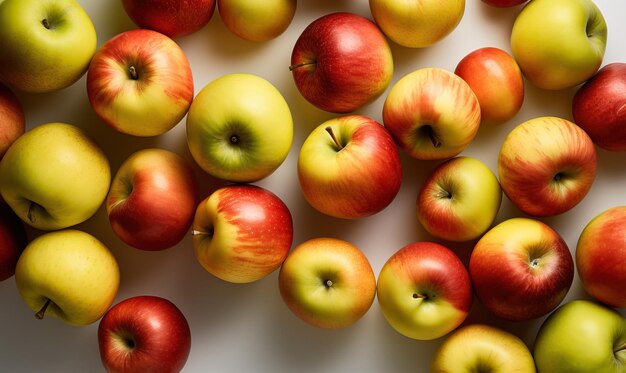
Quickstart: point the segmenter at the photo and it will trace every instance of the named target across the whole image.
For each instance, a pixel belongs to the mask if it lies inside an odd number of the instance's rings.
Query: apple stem
[[[325,284],[327,288],[329,288],[333,286],[333,284],[332,280],[329,279],[325,281]]]
[[[35,218],[34,209],[36,205],[34,202],[31,202],[28,209],[27,216],[28,219],[31,223],[35,222]]]
[[[313,61],[309,62],[304,62],[292,65],[289,66],[289,71],[293,71],[295,69],[305,66],[311,65],[315,65],[316,63],[316,61]]]
[[[44,315],[47,309],[51,302],[52,301],[48,298],[42,307],[35,315],[36,318],[40,320],[44,318]]]
[[[412,297],[415,299],[426,299],[427,297],[426,295],[417,293],[413,293]]]
[[[331,127],[332,126],[329,126],[325,127],[326,132],[328,132],[336,146],[337,146],[338,150],[342,150],[343,149],[343,145],[340,143],[333,130]]]
[[[442,144],[438,137],[436,136],[434,131],[432,127],[428,125],[427,129],[429,137],[434,147],[437,148],[441,147]]]
[[[136,68],[133,66],[128,67],[129,73],[131,79],[136,80],[138,79],[138,74]]]
[[[48,19],[44,18],[41,22],[41,23],[46,29],[50,29],[51,27],[50,23],[49,23]]]

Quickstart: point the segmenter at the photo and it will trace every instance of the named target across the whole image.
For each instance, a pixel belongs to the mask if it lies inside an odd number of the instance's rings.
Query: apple
[[[533,0],[523,7],[515,20],[511,31],[510,44],[513,55],[526,78],[537,87],[550,90],[561,90],[573,87],[584,82],[595,74],[602,64],[607,43],[607,25],[600,10],[592,0]]]
[[[141,28],[154,30],[173,38],[192,34],[203,28],[211,19],[215,11],[216,0],[122,0],[122,4],[130,19]]]
[[[453,158],[439,165],[429,176],[420,189],[417,199],[417,217],[424,229],[435,237],[450,241],[468,241],[478,238],[490,228],[495,219],[500,207],[502,198],[502,191],[496,176],[483,162],[471,157],[462,156]]]
[[[81,326],[94,323],[105,313],[115,299],[119,287],[120,275],[119,267],[115,256],[104,244],[91,234],[73,229],[65,229],[56,231],[43,233],[28,244],[19,258],[15,271],[15,281],[20,295],[28,306],[36,312],[35,316],[40,320],[46,315],[56,317],[71,325]]]
[[[3,198],[21,219],[33,227],[42,230],[55,230],[69,227],[83,222],[95,214],[103,203],[109,189],[111,174],[108,158],[96,142],[79,127],[69,124],[56,122],[39,125],[31,129],[17,139],[8,150],[0,163],[0,192]]]
[[[498,160],[498,174],[502,189],[508,198],[524,213],[532,216],[543,217],[559,215],[572,209],[587,195],[595,179],[597,164],[597,156],[593,142],[582,129],[566,119],[548,116],[530,119],[516,126],[505,138],[500,148]]]
[[[585,130],[595,144],[606,150],[620,152],[626,152],[626,63],[613,62],[603,67],[577,90],[572,101],[572,111],[574,122]]]
[[[128,298],[117,303],[106,312],[100,321],[98,328],[98,343],[101,360],[107,372],[151,372],[174,373],[180,372],[186,363],[191,349],[191,331],[185,315],[174,303],[162,297],[145,295]]]
[[[244,73],[233,73],[224,75],[208,83],[196,96],[188,112],[186,123],[187,143],[193,159],[208,174],[219,179],[234,182],[246,183],[260,180],[272,174],[285,160],[291,148],[293,137],[293,118],[288,104],[278,89],[268,81],[256,75]]]
[[[529,0],[481,0],[485,3],[491,6],[502,8],[511,7],[519,5],[524,3],[528,1]]]
[[[156,148],[150,148],[137,151],[129,156],[122,164],[113,179],[106,201],[108,217],[112,228],[116,235],[130,246],[143,250],[155,251],[169,248],[179,243],[188,233],[193,220],[198,201],[198,184],[193,170],[186,160],[172,151]]]
[[[374,22],[362,16],[347,12],[338,12],[325,15],[313,21],[302,31],[292,50],[290,69],[297,89],[308,102],[321,110],[337,113],[346,113],[354,111],[372,102],[386,90],[392,80],[394,67],[391,49],[383,33]]]
[[[524,342],[516,335],[494,326],[483,324],[469,324],[461,327],[451,333],[437,349],[430,366],[430,372],[478,372],[507,373],[536,373],[535,365],[532,354]]]
[[[394,330],[407,337],[419,340],[432,340],[442,337],[458,327],[467,318],[473,299],[472,287],[469,275],[464,265],[455,253],[443,245],[432,242],[415,242],[405,246],[392,255],[383,266],[379,273],[377,287],[377,297],[382,314]]]
[[[298,178],[302,193],[311,206],[322,213],[335,217],[349,219],[361,218],[375,214],[387,207],[394,199],[399,191],[402,181],[402,168],[398,150],[391,136],[381,124],[368,117],[360,115],[347,115],[327,120],[309,134],[300,148],[297,167]]]
[[[167,132],[180,122],[187,113],[194,96],[194,85],[191,68],[184,52],[172,39],[158,32],[145,29],[137,29],[123,32],[110,39],[101,46],[95,54],[88,70],[86,84],[89,101],[95,113],[110,127],[122,133],[137,136],[156,136]]]
[[[225,281],[235,283],[248,283],[260,280],[279,268],[289,253],[293,240],[293,226],[292,217],[289,209],[280,198],[270,191],[261,187],[249,184],[222,186],[198,204],[192,227],[192,242],[197,260],[211,274]]]
[[[3,0],[0,10],[0,79],[12,87],[25,92],[36,93],[56,91],[72,85],[84,75],[97,46],[97,37],[95,28],[89,16],[76,0]]]
[[[589,221],[580,234],[576,247],[575,260],[577,271],[583,287],[590,295],[601,302],[613,307],[626,308],[626,296],[622,284],[626,283],[626,206],[616,206],[605,210]]]
[[[259,1],[237,0],[217,0],[219,14],[223,23],[227,29],[242,39],[257,42],[264,42],[274,39],[283,33],[290,25],[294,17],[297,6],[297,0],[271,0]]]
[[[325,329],[337,329],[346,328],[354,324],[366,314],[373,303],[376,292],[376,278],[367,256],[354,244],[337,238],[319,237],[302,242],[293,249],[280,268],[278,281],[281,297],[289,309],[300,319],[312,326]]]
[[[469,85],[460,77],[444,69],[433,67],[418,69],[402,77],[391,87],[383,104],[383,123],[400,147],[412,157],[421,160],[442,160],[456,156],[470,144],[478,132],[481,120],[481,111],[479,101]]]
[[[481,122],[487,124],[497,124],[502,123],[514,117],[521,109],[524,99],[524,82],[522,73],[514,58],[504,50],[493,47],[484,47],[472,51],[460,60],[455,69],[455,73],[468,83],[478,100],[481,108]]]
[[[25,132],[25,114],[21,103],[13,91],[4,84],[0,83],[0,160],[14,141]]]
[[[463,17],[465,10],[465,0],[425,0],[417,1],[391,0],[369,0],[369,5],[372,16],[387,37],[401,46],[412,48],[425,48],[438,42],[451,33],[458,25]]]
[[[535,342],[533,355],[539,372],[568,373],[582,373],[592,372],[615,373],[623,372],[626,365],[626,321],[622,315],[611,308],[586,300],[573,300],[561,306],[544,321],[538,332]]]
[[[561,236],[547,224],[535,219],[517,217],[503,221],[484,234],[476,244],[471,253],[469,264],[469,272],[476,295],[487,310],[502,319],[516,321],[525,321],[538,318],[546,315],[557,307],[565,297],[573,281],[574,271],[574,262],[568,246]]]
[[[6,280],[14,275],[17,262],[28,242],[26,230],[24,225],[20,218],[12,211],[8,205],[0,202],[0,281]]]

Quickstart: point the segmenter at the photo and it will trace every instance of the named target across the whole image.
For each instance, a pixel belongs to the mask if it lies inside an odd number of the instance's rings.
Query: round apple
[[[283,33],[290,25],[294,17],[297,6],[297,0],[269,0],[259,1],[237,0],[217,0],[219,15],[226,28],[239,37],[245,40],[260,42],[268,41],[277,37]]]
[[[211,19],[215,11],[216,0],[122,0],[124,9],[133,22],[141,28],[154,30],[173,38],[188,35],[194,33],[204,27]]]
[[[492,6],[500,8],[504,8],[516,6],[524,3],[528,1],[529,0],[481,0],[485,3]]]
[[[12,211],[8,205],[0,202],[0,281],[6,280],[14,275],[17,262],[28,242],[26,230],[22,220]]]
[[[1,83],[0,84],[0,160],[14,141],[25,132],[25,116],[23,108],[20,101],[10,88]]]

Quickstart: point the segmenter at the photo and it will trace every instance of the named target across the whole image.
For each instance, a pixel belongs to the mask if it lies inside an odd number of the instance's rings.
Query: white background
[[[255,284],[239,285],[225,283],[204,271],[193,255],[190,236],[176,247],[160,252],[143,252],[124,245],[111,231],[103,208],[91,219],[77,227],[95,235],[109,246],[118,259],[122,273],[121,285],[116,302],[131,296],[151,294],[169,298],[186,314],[192,330],[192,350],[184,370],[188,372],[425,372],[441,339],[433,341],[415,341],[399,335],[385,321],[376,302],[362,320],[347,329],[332,331],[316,329],[293,316],[280,298],[276,272]],[[301,0],[290,28],[277,39],[264,43],[247,42],[231,34],[222,24],[217,11],[208,25],[193,35],[177,39],[191,62],[197,92],[210,81],[227,73],[243,72],[257,74],[271,81],[283,94],[291,107],[295,122],[293,146],[287,160],[274,174],[258,183],[280,196],[292,210],[295,229],[294,245],[313,237],[328,236],[348,240],[362,249],[368,257],[376,274],[390,255],[410,242],[431,239],[421,228],[415,216],[415,201],[421,182],[438,163],[412,160],[402,153],[404,180],[399,195],[389,207],[375,216],[357,221],[344,221],[327,217],[311,209],[300,194],[295,167],[299,147],[312,129],[327,119],[338,116],[317,110],[299,95],[288,69],[292,47],[303,28],[319,16],[336,11],[351,11],[372,18],[366,0]],[[13,278],[0,283],[0,370],[7,372],[85,372],[101,370],[96,333],[97,323],[84,327],[73,327],[51,317],[39,322],[18,295]],[[94,136],[107,153],[114,173],[125,158],[136,150],[157,146],[177,151],[191,161],[186,146],[184,120],[168,134],[153,138],[136,138],[114,132],[95,116],[87,101],[84,77],[71,87],[52,94],[31,95],[19,94],[26,111],[28,129],[45,122],[62,121],[78,125]],[[453,71],[458,61],[474,49],[491,45],[509,51],[510,30],[520,6],[507,9],[492,8],[477,0],[467,0],[464,18],[452,34],[427,49],[410,49],[391,44],[395,62],[394,81],[417,68],[436,66]],[[626,155],[598,150],[598,172],[596,181],[587,197],[575,209],[556,217],[543,219],[563,236],[573,253],[580,231],[592,217],[609,207],[626,204],[624,163]],[[540,90],[527,83],[525,102],[519,114],[506,123],[481,128],[475,140],[463,154],[479,158],[495,171],[498,151],[502,140],[515,125],[536,116],[555,115],[571,119],[571,99],[576,89],[554,92]],[[99,45],[118,33],[135,27],[125,14],[120,1],[79,0],[93,20],[97,30]],[[608,23],[609,35],[604,64],[626,60],[626,2],[615,0],[596,0]],[[490,315],[476,299],[467,323],[484,322],[501,327],[518,335],[531,347],[542,319],[515,323],[502,321]],[[382,105],[385,95],[357,112],[382,121]],[[522,215],[505,197],[497,221]],[[204,197],[218,185],[196,167]],[[448,245],[466,262],[474,242]],[[576,277],[566,300],[586,297]]]

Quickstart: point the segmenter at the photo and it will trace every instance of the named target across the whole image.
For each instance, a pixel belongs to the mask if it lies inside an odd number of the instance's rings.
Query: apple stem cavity
[[[132,64],[128,69],[129,73],[129,77],[133,80],[138,80],[139,77],[138,74],[137,70],[134,65],[133,67]]]
[[[40,320],[44,318],[45,313],[51,302],[52,301],[48,298],[42,307],[35,315],[36,319],[38,319]]]
[[[304,62],[292,65],[289,66],[289,71],[292,71],[298,68],[311,65],[315,65],[316,63],[316,61],[311,61],[309,62]]]
[[[337,147],[338,150],[342,150],[344,147],[336,136],[331,126],[326,126],[328,127],[325,127],[326,132],[328,132],[333,141]]]

